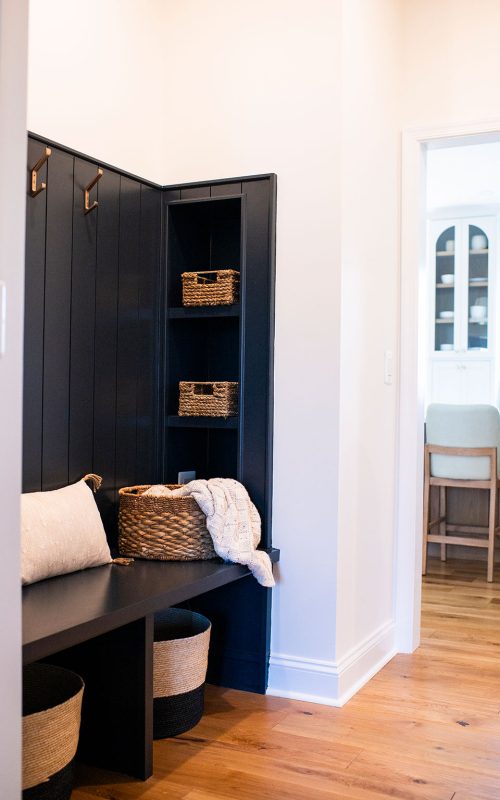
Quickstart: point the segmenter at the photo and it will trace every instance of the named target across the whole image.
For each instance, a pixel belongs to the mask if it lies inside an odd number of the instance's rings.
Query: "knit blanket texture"
[[[208,480],[198,479],[174,489],[161,485],[153,485],[143,494],[152,496],[181,497],[192,496],[206,517],[206,525],[213,541],[214,548],[217,555],[227,561],[247,565],[261,586],[270,587],[275,585],[272,570],[272,564],[268,554],[257,548],[261,538],[261,522],[259,514],[243,485],[234,479],[220,478],[213,478]]]

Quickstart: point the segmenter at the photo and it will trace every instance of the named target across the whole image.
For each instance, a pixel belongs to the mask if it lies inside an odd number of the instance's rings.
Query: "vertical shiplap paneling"
[[[137,467],[136,471],[138,483],[150,483],[156,481],[158,438],[156,434],[157,429],[159,365],[157,350],[159,331],[159,299],[161,228],[161,190],[141,184],[140,251],[138,297],[138,370],[137,393]]]
[[[97,209],[85,215],[83,193],[84,187],[96,176],[97,166],[77,158],[74,165],[72,266],[71,299],[70,400],[69,435],[69,483],[74,482],[92,470],[93,452],[94,401],[94,343]]]
[[[45,294],[44,354],[42,486],[44,490],[56,488],[68,483],[69,396],[70,351],[72,227],[74,157],[54,148],[47,167],[46,269]]]
[[[45,238],[47,191],[42,191],[35,197],[31,197],[31,169],[38,160],[44,151],[44,145],[39,142],[28,140],[27,198],[26,214],[25,291],[24,352],[23,413],[23,492],[40,491],[42,486],[42,425],[43,403],[43,366],[45,270]],[[45,164],[39,174],[39,183],[47,180],[47,168]]]
[[[97,187],[98,203],[97,218],[96,300],[95,311],[94,360],[95,365],[94,396],[93,471],[103,477],[103,485],[96,497],[108,535],[113,541],[116,525],[115,458],[117,325],[119,266],[120,175],[106,170]]]
[[[116,434],[116,448],[115,479],[117,487],[135,484],[137,475],[137,393],[139,349],[138,298],[139,293],[141,200],[139,183],[122,175],[120,189],[119,273],[118,302],[117,377]]]

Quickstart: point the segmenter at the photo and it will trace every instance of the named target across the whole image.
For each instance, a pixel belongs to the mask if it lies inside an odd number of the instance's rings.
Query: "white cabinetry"
[[[495,292],[496,272],[496,240],[497,218],[493,216],[469,217],[435,220],[429,222],[429,252],[428,257],[430,321],[427,402],[462,403],[497,403],[495,370],[496,342],[496,296]]]
[[[432,386],[432,402],[445,403],[487,403],[492,402],[492,371],[489,362],[476,360],[455,360],[451,359],[433,359],[431,376]]]

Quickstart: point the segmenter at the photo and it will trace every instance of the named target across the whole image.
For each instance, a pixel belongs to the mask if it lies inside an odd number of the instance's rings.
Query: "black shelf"
[[[177,307],[168,309],[168,316],[172,319],[192,319],[213,318],[240,317],[240,304],[234,304],[236,305],[204,307]]]
[[[164,261],[163,351],[160,423],[162,428],[160,462],[161,482],[176,483],[179,471],[195,471],[197,478],[223,477],[239,481],[245,486],[261,517],[263,547],[271,547],[272,457],[272,366],[274,335],[274,266],[275,178],[271,177],[224,185],[224,197],[217,197],[218,187],[208,184],[168,188],[164,198]],[[234,582],[192,598],[189,607],[209,617],[213,624],[208,680],[218,685],[258,692],[266,691],[269,654],[270,592],[251,580]],[[179,381],[233,381],[239,383],[240,415],[232,417],[178,417]],[[231,306],[182,307],[182,273],[201,269],[234,269],[240,272],[239,302]]]
[[[239,417],[230,417],[226,418],[222,417],[196,417],[169,415],[167,418],[167,423],[169,427],[182,428],[203,428],[226,429],[238,429]]]
[[[164,608],[181,603],[196,596],[248,576],[250,571],[246,567],[216,559],[206,561],[174,562],[147,561],[136,559],[130,567],[120,567],[112,564],[56,577],[23,588],[23,661],[28,663],[48,656]],[[271,548],[267,550],[273,563],[279,561],[279,550]]]

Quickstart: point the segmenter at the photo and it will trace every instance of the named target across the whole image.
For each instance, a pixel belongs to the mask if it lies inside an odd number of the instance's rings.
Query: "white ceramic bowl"
[[[486,249],[487,245],[487,237],[483,234],[478,234],[471,237],[471,249],[474,251],[479,250]]]
[[[441,276],[441,282],[444,284],[450,285],[454,283],[454,274],[445,274]]]
[[[470,307],[470,317],[475,320],[482,321],[486,318],[486,307],[483,305],[474,305]]]
[[[453,345],[454,344],[444,343],[440,345],[440,350],[443,351],[453,351]]]
[[[454,312],[452,311],[442,311],[439,313],[439,317],[442,319],[453,319],[454,316]]]

